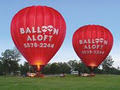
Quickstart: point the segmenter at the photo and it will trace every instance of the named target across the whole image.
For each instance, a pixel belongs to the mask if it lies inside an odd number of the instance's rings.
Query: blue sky
[[[58,52],[50,62],[67,61],[71,59],[75,59],[79,60],[78,56],[75,53],[72,46],[72,36],[75,31],[80,27],[84,25],[91,24],[96,24],[104,26],[110,30],[113,35],[114,39],[114,44],[112,50],[110,54],[113,58],[115,62],[114,61],[114,65],[115,67],[120,66],[120,0],[0,0],[0,53],[7,49],[12,49],[14,46],[13,42],[11,38],[10,31],[10,24],[13,16],[21,9],[28,6],[37,5],[43,5],[47,6],[52,7],[61,13],[65,20],[67,25],[67,32],[65,40],[62,46]],[[23,58],[22,59],[21,63],[25,61]]]

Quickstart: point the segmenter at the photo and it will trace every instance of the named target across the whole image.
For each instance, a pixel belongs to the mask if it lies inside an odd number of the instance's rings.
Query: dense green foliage
[[[21,54],[19,52],[16,48],[12,49],[8,49],[1,53],[0,60],[0,75],[26,75],[27,72],[35,72],[33,68],[27,63],[29,62],[24,62],[24,64],[19,64]],[[42,71],[43,74],[56,74],[65,73],[69,74],[73,71],[78,71],[79,76],[82,73],[89,73],[89,70],[88,69],[81,60],[70,60],[67,62],[62,62],[54,63],[50,63],[45,66]],[[108,56],[104,61],[99,67],[95,69],[95,73],[100,74],[115,74],[120,75],[120,70],[119,66],[118,68],[113,67],[114,60],[113,59],[111,56]]]
[[[12,74],[18,73],[17,72],[19,69],[19,64],[18,63],[20,60],[21,55],[16,48],[12,49],[8,49],[1,53],[0,62],[0,74],[5,74],[6,75],[11,73]]]

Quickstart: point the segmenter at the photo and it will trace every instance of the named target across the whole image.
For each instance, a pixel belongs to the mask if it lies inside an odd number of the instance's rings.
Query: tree
[[[19,64],[18,63],[20,60],[21,55],[17,49],[15,48],[13,49],[8,49],[1,53],[1,57],[0,58],[2,65],[3,70],[5,73],[5,75],[9,73],[13,72],[13,73],[19,69]]]
[[[6,51],[1,53],[2,57],[1,58],[9,59],[17,61],[20,61],[21,54],[20,53],[17,49],[18,48],[13,48],[15,49],[10,49],[4,50]]]
[[[82,62],[80,63],[81,65],[81,69],[80,69],[82,73],[89,73],[89,70],[86,65]]]
[[[78,76],[80,76],[82,71],[82,65],[80,59],[79,61],[75,60],[74,59],[75,63],[75,69],[73,70],[78,71]]]
[[[10,65],[9,61],[11,60],[3,58],[2,59],[2,63],[3,73],[4,71],[6,76],[8,73],[10,73]]]
[[[14,73],[12,74],[16,74],[16,71],[20,70],[19,69],[19,65],[17,60],[10,60],[9,63],[10,67],[10,71]]]
[[[74,71],[76,66],[76,60],[71,60],[67,62],[68,65],[71,69],[71,71]]]
[[[51,64],[47,64],[43,69],[41,72],[44,74],[50,74],[50,70]]]
[[[51,74],[59,74],[60,72],[60,68],[58,64],[56,63],[52,63],[50,67],[50,69],[49,69]]]
[[[85,65],[81,60],[71,60],[67,62],[69,63],[67,64],[71,67],[71,71],[75,71],[73,70],[78,71],[78,75],[80,75],[80,73],[88,73],[89,71],[87,67]]]
[[[2,62],[0,60],[0,75],[4,74],[3,73]]]
[[[20,70],[22,75],[26,74],[28,72],[35,72],[31,70],[33,70],[33,69],[31,65],[29,65],[29,63],[25,61],[23,65],[21,63],[20,66]]]
[[[105,73],[109,73],[110,69],[111,69],[114,62],[112,57],[110,56],[108,56],[103,62],[101,65],[102,65],[102,68]]]
[[[60,68],[60,73],[70,73],[71,68],[70,68],[66,62],[61,63],[63,62],[59,62],[58,64]]]

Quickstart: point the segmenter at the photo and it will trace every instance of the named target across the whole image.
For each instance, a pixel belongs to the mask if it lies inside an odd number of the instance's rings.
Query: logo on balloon
[[[81,45],[83,45],[83,50],[81,51],[83,55],[84,54],[104,54],[105,53],[104,50],[102,50],[105,45],[108,45],[108,40],[106,40],[102,38],[98,38],[94,39],[85,39],[81,40],[80,38],[79,43]]]
[[[44,48],[54,48],[54,44],[50,43],[52,41],[52,39],[54,36],[59,34],[59,29],[52,26],[53,25],[49,25],[47,26],[37,27],[35,30],[35,27],[29,28],[28,26],[26,29],[22,28],[20,28],[20,31],[19,29],[21,35],[27,35],[26,39],[27,43],[23,43],[25,49],[26,48],[31,48],[35,47]],[[34,41],[44,41],[42,42],[48,41],[49,43],[37,43]],[[33,35],[30,35],[31,34]],[[35,35],[36,34],[38,35]]]

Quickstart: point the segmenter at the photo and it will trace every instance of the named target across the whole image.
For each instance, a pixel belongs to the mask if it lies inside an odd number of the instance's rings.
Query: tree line
[[[24,62],[24,64],[19,64],[19,62],[21,59],[21,55],[17,49],[15,48],[11,49],[8,49],[1,53],[0,60],[0,75],[24,75],[28,72],[35,72],[33,68],[28,62]],[[78,71],[80,73],[89,73],[89,71],[87,67],[85,65],[81,60],[70,60],[67,62],[62,62],[52,63],[48,63],[43,69],[41,73],[46,74],[56,74],[65,73],[70,74],[75,71]],[[104,61],[99,67],[95,69],[95,73],[100,74],[116,74],[120,75],[120,70],[119,66],[118,68],[113,67],[114,60],[113,60],[112,56],[108,56]]]

